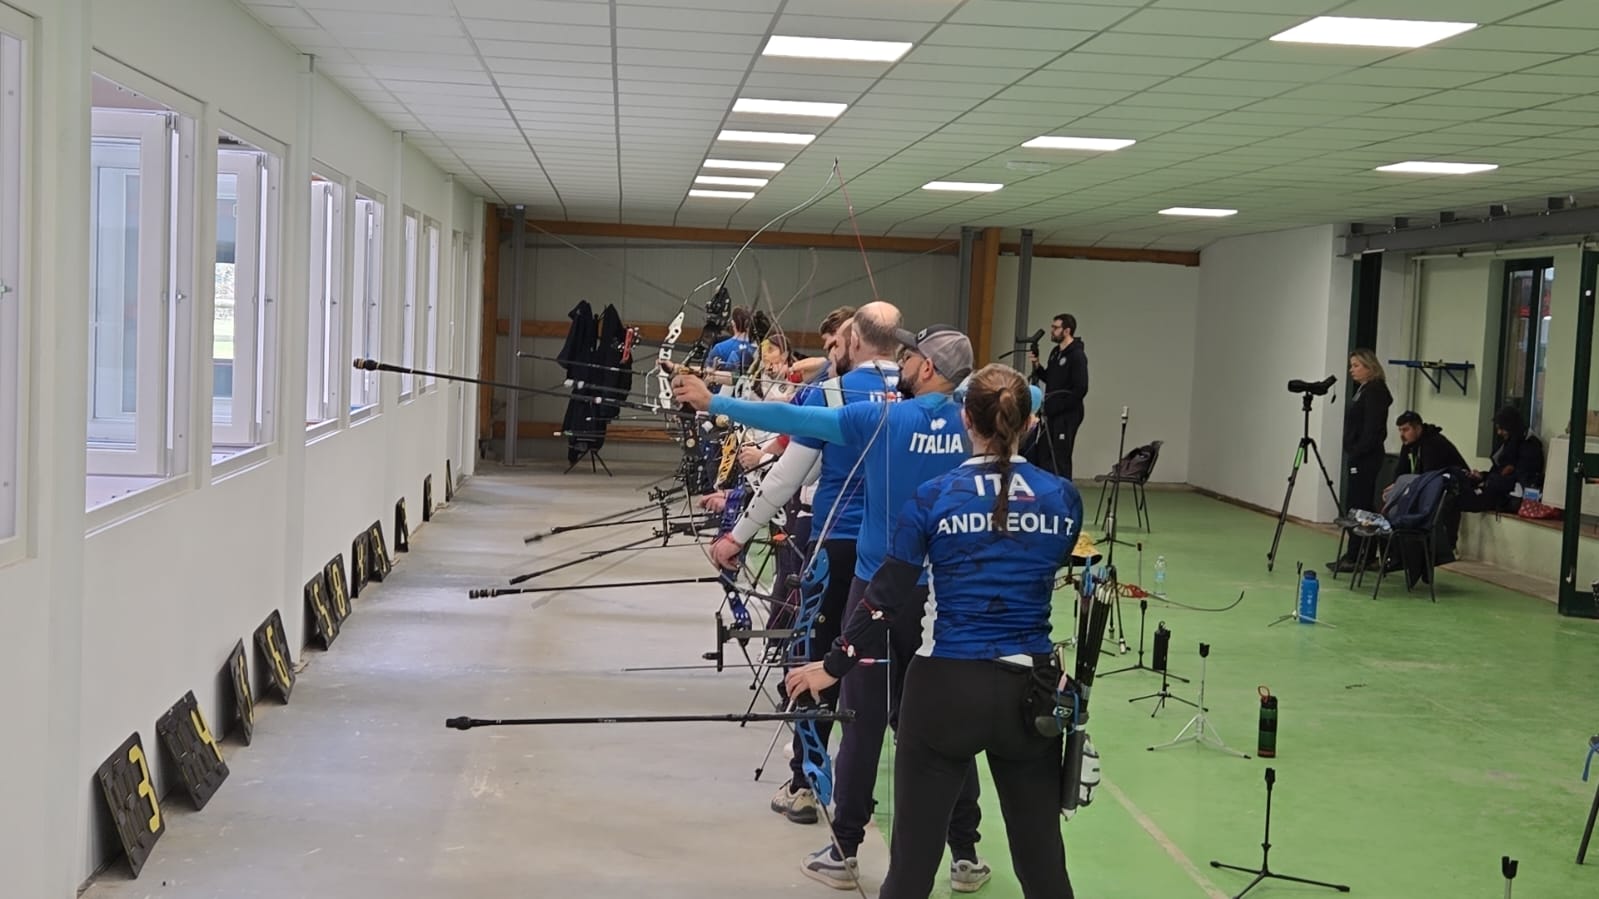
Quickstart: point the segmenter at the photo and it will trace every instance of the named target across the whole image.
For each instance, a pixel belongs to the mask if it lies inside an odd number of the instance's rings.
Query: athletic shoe
[[[991,868],[979,859],[975,861],[961,859],[953,861],[950,868],[951,886],[955,892],[969,893],[978,891],[991,877]]]
[[[802,863],[802,871],[806,876],[839,890],[857,890],[859,871],[856,857],[842,858],[835,847],[830,844],[807,856]]]
[[[815,824],[819,819],[818,804],[814,792],[809,788],[802,788],[797,792],[790,792],[789,784],[783,784],[773,797],[770,804],[772,811],[785,816],[788,820],[801,824]]]

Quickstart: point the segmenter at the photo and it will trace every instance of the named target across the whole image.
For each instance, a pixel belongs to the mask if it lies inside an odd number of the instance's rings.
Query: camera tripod
[[[1272,571],[1280,540],[1287,519],[1289,506],[1300,468],[1307,460],[1307,449],[1315,458],[1340,516],[1342,512],[1336,489],[1317,446],[1309,431],[1309,420],[1314,394],[1305,391],[1302,395],[1303,427],[1289,477],[1282,507],[1277,520],[1276,530],[1268,556],[1268,571]]]
[[[1350,892],[1350,886],[1279,874],[1270,870],[1268,860],[1270,847],[1271,798],[1275,777],[1275,769],[1268,766],[1265,770],[1265,780],[1267,793],[1265,823],[1265,835],[1262,845],[1263,854],[1261,867],[1253,869],[1235,865],[1225,864],[1213,860],[1209,863],[1214,868],[1235,870],[1255,874],[1255,879],[1233,898],[1239,899],[1264,880],[1269,878],[1330,888],[1343,892]]]
[[[1199,700],[1196,713],[1173,740],[1166,743],[1147,747],[1149,751],[1168,748],[1190,742],[1199,743],[1245,759],[1249,758],[1248,754],[1237,751],[1226,745],[1210,726],[1206,716],[1205,695],[1206,665],[1210,648],[1208,643],[1199,643],[1199,649],[1202,662],[1201,677],[1199,681]]]

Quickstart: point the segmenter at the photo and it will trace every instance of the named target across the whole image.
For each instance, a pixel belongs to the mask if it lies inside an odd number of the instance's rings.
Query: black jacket
[[[1350,459],[1366,459],[1383,454],[1390,408],[1392,404],[1392,397],[1385,382],[1380,379],[1360,386],[1345,408],[1343,442],[1344,450]]]
[[[1401,450],[1398,474],[1413,474],[1450,469],[1470,469],[1465,459],[1451,441],[1443,435],[1441,426],[1427,423],[1417,443],[1405,445]]]
[[[1058,346],[1050,352],[1047,366],[1035,366],[1032,375],[1034,383],[1042,383],[1045,393],[1043,409],[1045,416],[1051,418],[1071,414],[1081,415],[1089,386],[1088,366],[1083,338],[1076,338],[1064,349]]]
[[[1519,483],[1524,487],[1542,488],[1545,463],[1544,449],[1540,438],[1531,432],[1508,437],[1492,457],[1492,467],[1487,473],[1485,489],[1508,493]]]

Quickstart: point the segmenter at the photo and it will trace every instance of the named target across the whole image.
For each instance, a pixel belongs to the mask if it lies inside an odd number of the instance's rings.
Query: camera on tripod
[[[1314,382],[1296,379],[1288,381],[1287,390],[1292,393],[1300,393],[1318,396],[1326,395],[1337,380],[1337,375],[1330,375],[1323,380]]]

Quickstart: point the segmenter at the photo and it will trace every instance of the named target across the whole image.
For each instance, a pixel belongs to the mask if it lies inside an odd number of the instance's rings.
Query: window
[[[342,374],[352,361],[344,351],[340,297],[343,290],[343,186],[334,179],[314,173],[311,184],[310,223],[310,285],[306,422],[309,427],[338,418],[341,386],[346,382]]]
[[[427,242],[427,269],[424,344],[424,369],[430,372],[437,370],[438,354],[438,314],[440,271],[440,232],[437,226],[430,222],[426,228]],[[436,378],[430,374],[423,376],[424,389],[433,389],[436,384]]]
[[[401,366],[408,369],[416,366],[416,295],[417,291],[419,223],[414,213],[406,212],[404,216],[404,231],[401,308],[402,318],[402,357]],[[414,390],[414,375],[403,372],[400,376],[400,396],[402,401],[412,397]]]
[[[23,203],[22,199],[24,132],[23,98],[24,46],[21,40],[0,29],[0,562],[21,551],[20,522],[24,499],[23,380],[27,371],[24,361],[28,343],[22,339],[24,288],[22,277]],[[9,24],[9,18],[0,18],[0,28]]]
[[[89,289],[88,505],[90,509],[187,471],[194,295],[194,204],[195,120],[96,74],[93,87],[90,187]]]
[[[384,209],[382,201],[358,193],[355,204],[354,250],[352,256],[354,302],[351,319],[352,350],[357,358],[382,359],[382,281],[384,234]],[[353,417],[369,414],[379,403],[379,373],[354,368],[352,375],[350,403]]]
[[[270,440],[270,402],[274,385],[276,267],[279,242],[277,236],[278,157],[228,134],[221,134],[218,149],[216,240],[213,346],[212,431],[213,461],[220,461]]]
[[[1514,406],[1520,410],[1532,431],[1537,432],[1541,426],[1552,297],[1555,273],[1553,258],[1507,262],[1504,298],[1503,334],[1496,408]]]

